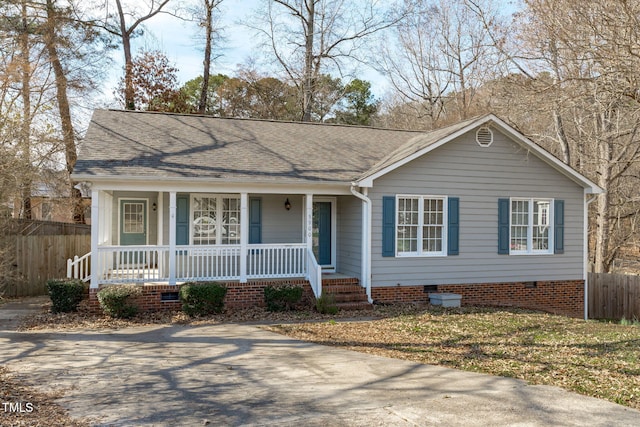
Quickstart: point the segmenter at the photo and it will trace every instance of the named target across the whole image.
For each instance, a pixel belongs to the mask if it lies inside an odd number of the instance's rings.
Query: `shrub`
[[[224,299],[228,289],[222,284],[215,282],[203,282],[201,283],[186,283],[181,286],[179,294],[182,305],[183,312],[190,316],[203,316],[222,312],[224,307]]]
[[[82,301],[85,289],[85,285],[81,280],[75,279],[52,279],[47,282],[47,287],[49,296],[52,302],[52,311],[53,313],[77,311],[79,303]]]
[[[114,318],[130,318],[134,316],[138,313],[139,309],[133,300],[137,296],[141,295],[142,291],[139,285],[113,285],[103,288],[98,292],[97,297],[101,307],[105,314]]]
[[[301,300],[303,292],[303,287],[292,285],[285,285],[283,286],[266,286],[264,289],[265,302],[268,311],[276,312],[279,311],[289,311],[295,309],[295,307]]]
[[[316,299],[316,310],[320,313],[324,314],[328,314],[335,315],[339,310],[335,303],[336,300],[335,295],[328,293],[323,292],[320,297]]]

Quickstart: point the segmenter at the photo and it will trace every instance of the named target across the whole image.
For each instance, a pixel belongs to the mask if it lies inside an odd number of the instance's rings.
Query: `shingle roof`
[[[203,116],[108,110],[95,110],[73,173],[78,178],[128,176],[155,178],[190,177],[242,181],[314,181],[351,182],[417,136],[424,135],[424,132],[377,129],[364,127],[221,118]]]

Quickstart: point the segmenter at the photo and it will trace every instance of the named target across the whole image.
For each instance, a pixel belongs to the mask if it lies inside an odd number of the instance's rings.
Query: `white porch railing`
[[[81,280],[85,282],[89,281],[91,272],[90,267],[91,256],[91,252],[90,252],[81,257],[76,256],[72,259],[67,259],[67,278],[72,278]]]
[[[67,276],[89,280],[89,262],[92,257],[92,274],[96,274],[98,283],[103,284],[157,282],[169,282],[169,246],[99,246],[97,255],[88,254],[80,258],[76,257],[67,262]],[[321,295],[321,270],[312,251],[303,243],[296,244],[251,244],[247,246],[246,265],[246,277],[250,279],[262,279],[304,277],[308,279],[316,296]],[[175,278],[179,281],[227,280],[239,280],[241,276],[241,245],[181,245],[176,247],[176,255]]]
[[[93,264],[94,268],[93,274],[97,274],[98,281],[101,283],[128,283],[158,281],[168,281],[168,260],[169,246],[100,246],[98,249],[98,255]]]
[[[302,277],[306,276],[306,258],[305,254],[306,248],[306,244],[248,244],[247,265],[247,278],[275,278]]]
[[[182,281],[207,280],[237,280],[240,276],[240,245],[218,245],[214,246],[194,245],[187,246],[177,246],[176,259],[176,279]]]
[[[322,293],[322,270],[318,263],[314,254],[311,249],[307,248],[306,250],[308,271],[307,278],[309,281],[312,289],[316,298],[320,297]]]

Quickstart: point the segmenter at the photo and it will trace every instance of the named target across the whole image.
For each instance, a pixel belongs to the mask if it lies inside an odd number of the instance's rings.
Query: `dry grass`
[[[333,346],[340,346],[356,351],[477,372],[522,379],[534,384],[554,385],[586,395],[604,399],[640,410],[640,327],[581,320],[529,311],[469,308],[443,310],[433,309],[366,322],[324,322],[270,326],[269,329],[295,338]]]
[[[89,423],[82,420],[69,418],[66,410],[53,401],[61,395],[54,393],[37,392],[34,388],[25,386],[17,380],[4,368],[0,366],[0,412],[0,426],[63,426],[78,427],[89,426]],[[5,404],[21,405],[11,410],[8,405],[5,409]]]

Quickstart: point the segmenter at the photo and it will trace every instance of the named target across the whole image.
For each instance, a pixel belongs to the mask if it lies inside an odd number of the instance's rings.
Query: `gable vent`
[[[493,133],[488,127],[484,126],[478,129],[476,133],[476,141],[480,146],[485,147],[489,147],[493,141]]]

